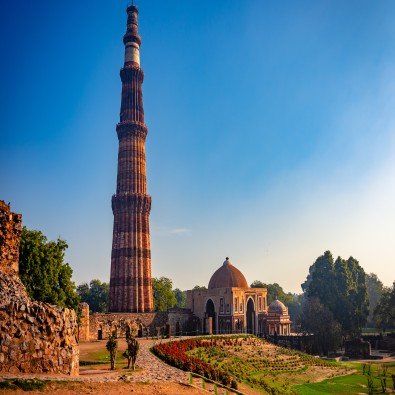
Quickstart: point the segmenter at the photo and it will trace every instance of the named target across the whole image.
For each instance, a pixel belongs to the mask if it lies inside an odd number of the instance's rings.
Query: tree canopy
[[[68,246],[66,242],[59,238],[55,241],[48,241],[46,236],[41,231],[33,230],[29,230],[23,226],[20,243],[19,270],[20,277],[25,286],[30,297],[35,300],[70,308],[77,309],[79,301],[79,297],[75,290],[75,285],[72,279],[72,270],[68,263],[64,262],[65,252]]]
[[[300,322],[304,332],[308,334],[314,334],[312,352],[320,354],[327,354],[331,351],[336,351],[341,341],[341,326],[334,318],[330,310],[321,303],[318,298],[314,297],[303,299],[302,310],[300,316]]]
[[[369,302],[369,306],[368,325],[375,325],[374,320],[374,311],[384,291],[384,286],[376,274],[372,273],[366,275],[365,279],[367,290]]]
[[[251,288],[265,288],[266,286],[262,281],[258,280],[254,280],[250,285]]]
[[[299,316],[301,309],[301,301],[302,295],[294,294],[290,292],[286,293],[283,289],[278,283],[268,284],[264,283],[259,280],[254,280],[250,285],[251,288],[267,288],[268,293],[267,300],[268,304],[272,303],[277,297],[282,302],[289,308],[289,313],[293,322],[296,322]]]
[[[174,294],[176,299],[176,303],[175,306],[181,308],[185,308],[186,306],[186,292],[181,290],[177,288],[176,287],[173,291]]]
[[[175,307],[177,300],[172,288],[173,284],[171,279],[164,277],[158,278],[152,278],[153,287],[154,305],[156,311],[166,311],[170,308]]]
[[[77,288],[77,292],[82,302],[88,303],[91,312],[100,312],[102,313],[107,312],[108,308],[109,284],[101,281],[97,279],[92,279],[89,284],[85,283],[80,284]]]
[[[306,298],[315,298],[331,312],[334,318],[341,326],[343,334],[352,336],[359,335],[363,326],[366,324],[367,318],[369,312],[368,307],[369,303],[364,271],[357,260],[352,257],[345,260],[338,256],[335,262],[330,251],[326,251],[324,255],[320,256],[310,268],[308,277],[302,285]]]
[[[391,288],[384,288],[383,292],[379,301],[374,311],[374,319],[378,328],[385,330],[389,328],[395,328],[395,280]]]

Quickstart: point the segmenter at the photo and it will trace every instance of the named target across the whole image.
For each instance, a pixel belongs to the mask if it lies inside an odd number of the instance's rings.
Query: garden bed
[[[253,388],[273,394],[291,394],[295,392],[291,389],[295,385],[310,382],[315,382],[343,374],[351,373],[353,370],[334,361],[327,361],[298,351],[277,346],[258,338],[248,335],[240,335],[236,336],[219,336],[192,338],[178,341],[173,341],[156,345],[152,350],[156,355],[171,365],[186,371],[190,371],[237,389],[237,383],[244,383]]]

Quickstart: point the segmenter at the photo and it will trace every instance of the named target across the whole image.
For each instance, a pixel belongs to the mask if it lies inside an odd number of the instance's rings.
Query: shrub
[[[132,364],[132,369],[135,370],[135,365],[139,348],[139,344],[137,340],[135,339],[131,333],[127,333],[126,338],[128,349],[124,352],[123,356],[127,359],[128,363],[127,367],[128,369],[130,368],[130,364]]]
[[[109,339],[106,344],[106,349],[109,351],[110,355],[110,360],[111,370],[114,370],[115,368],[115,362],[117,350],[117,341],[114,333],[109,336]]]
[[[153,347],[152,352],[167,363],[180,369],[186,371],[190,371],[214,381],[218,381],[225,385],[230,385],[232,381],[231,376],[225,371],[219,368],[217,368],[198,358],[192,356],[188,356],[187,352],[195,348],[208,346],[213,344],[213,339],[210,341],[206,341],[198,338],[196,339],[187,339],[179,341],[175,341],[159,344]]]
[[[5,380],[7,381],[0,382],[0,389],[17,390],[18,388],[23,390],[24,391],[29,391],[40,390],[44,388],[46,386],[47,382],[36,379],[16,379],[11,381]]]

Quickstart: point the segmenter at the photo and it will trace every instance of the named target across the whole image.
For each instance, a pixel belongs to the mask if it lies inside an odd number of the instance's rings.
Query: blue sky
[[[139,0],[140,30],[143,40],[141,55],[145,78],[143,89],[146,119],[149,130],[147,142],[148,187],[153,199],[151,222],[153,276],[169,276],[181,290],[198,284],[205,285],[227,255],[250,281],[279,282],[286,290],[298,292],[312,262],[328,248],[336,255],[356,257],[367,272],[375,272],[387,286],[395,279],[395,181],[395,3],[391,1],[297,1],[175,0],[157,1]],[[21,1],[2,4],[0,83],[1,88],[0,198],[12,203],[13,210],[22,213],[26,227],[42,230],[50,238],[63,237],[69,244],[67,258],[74,271],[76,284],[94,278],[109,279],[112,227],[111,196],[115,191],[117,150],[115,126],[119,118],[121,84],[118,73],[123,61],[122,37],[126,27],[126,1]]]

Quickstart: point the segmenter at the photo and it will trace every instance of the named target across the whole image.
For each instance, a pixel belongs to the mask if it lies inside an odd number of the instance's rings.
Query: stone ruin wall
[[[89,322],[90,340],[108,339],[109,335],[115,332],[117,337],[125,337],[126,333],[126,328],[135,322],[140,329],[139,336],[154,336],[165,331],[167,320],[167,312],[155,312],[153,313],[94,313],[90,315]]]
[[[10,207],[5,202],[0,200],[0,272],[10,274],[14,274],[18,273],[19,265],[19,240],[22,227],[22,216],[19,214],[15,214],[10,211]]]
[[[84,311],[81,321],[80,330],[80,340],[103,340],[108,339],[109,335],[115,332],[118,337],[125,337],[127,327],[136,322],[139,329],[138,336],[142,337],[151,336],[158,336],[167,335],[174,336],[187,332],[187,327],[193,315],[189,309],[179,309],[175,308],[164,312],[142,313],[94,313],[89,316],[89,309]],[[81,333],[86,333],[87,329],[89,332],[89,338],[81,337]]]
[[[79,308],[81,313],[80,316],[80,320],[78,328],[78,340],[81,341],[89,341],[90,337],[90,332],[89,311],[89,306],[87,303],[83,302],[79,304]]]
[[[187,308],[172,308],[168,310],[168,323],[170,331],[170,336],[191,335],[196,334],[196,329],[200,327],[200,322],[199,318],[193,315],[191,310]]]
[[[78,375],[79,369],[79,354],[77,342],[77,322],[74,310],[66,309],[40,302],[30,300],[18,275],[19,255],[19,242],[21,230],[21,215],[12,213],[9,206],[0,200],[0,373],[16,374],[21,373],[59,373],[71,375]]]

